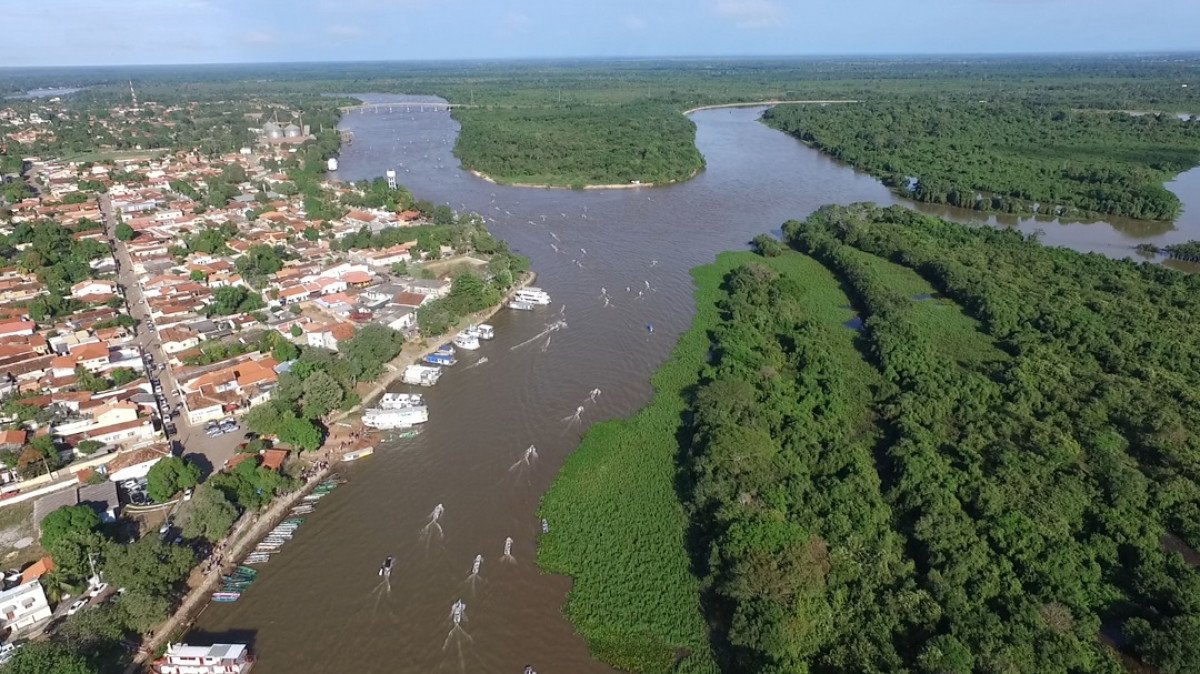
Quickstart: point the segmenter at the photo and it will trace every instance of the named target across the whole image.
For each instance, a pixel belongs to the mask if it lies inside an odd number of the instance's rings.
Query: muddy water
[[[427,395],[432,418],[418,438],[383,443],[374,454],[342,471],[352,482],[326,498],[238,604],[209,606],[189,640],[238,638],[251,643],[259,658],[255,672],[516,672],[533,663],[541,674],[613,671],[594,660],[561,612],[569,580],[541,574],[534,565],[538,499],[590,423],[631,414],[649,399],[648,375],[661,363],[692,316],[690,268],[828,202],[895,201],[882,185],[756,122],[759,109],[712,110],[696,113],[697,141],[708,168],[688,183],[664,188],[574,191],[507,188],[487,183],[461,170],[451,152],[458,126],[448,115],[399,106],[392,110],[351,114],[341,126],[356,135],[340,156],[340,179],[380,177],[390,167],[418,197],[485,214],[494,232],[530,258],[554,304],[531,312],[502,311],[494,321],[498,336],[474,353],[459,352],[460,360]],[[1011,224],[1024,230],[1042,229],[1045,241],[1124,256],[1140,241],[1167,242],[1200,237],[1200,211],[1172,230],[1102,223],[1084,225],[1020,220]],[[460,598],[466,605],[466,622],[452,630],[451,605]],[[397,557],[389,587],[376,573],[388,555]],[[531,466],[511,468],[531,443],[540,456]],[[1200,173],[1180,178],[1198,204]],[[422,531],[437,504],[445,505],[439,528]],[[485,557],[478,582],[466,582],[476,553]],[[513,537],[513,561],[501,560],[505,537]],[[583,405],[581,423],[565,421]],[[594,404],[586,400],[594,387],[603,391]],[[559,319],[567,327],[546,332]]]

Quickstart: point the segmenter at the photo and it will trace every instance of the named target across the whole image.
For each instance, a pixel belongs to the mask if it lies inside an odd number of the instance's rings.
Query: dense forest
[[[656,400],[633,420],[602,425],[588,434],[542,505],[558,522],[541,557],[544,565],[577,577],[567,610],[600,655],[618,661],[600,637],[623,633],[620,621],[668,587],[687,589],[688,577],[669,573],[678,555],[691,555],[713,657],[724,672],[1118,672],[1137,659],[1169,674],[1200,671],[1200,463],[1197,337],[1189,321],[1200,307],[1200,280],[1165,268],[1046,247],[1015,232],[959,226],[898,207],[828,207],[783,229],[790,248],[760,241],[763,258],[728,254],[698,273],[699,317],[655,380]],[[586,478],[614,470],[634,454],[643,463],[614,501]],[[586,540],[589,533],[657,551],[658,565]],[[639,575],[656,580],[647,595],[613,587]],[[659,660],[636,671],[672,671]]]
[[[1095,112],[1021,101],[952,101],[924,97],[911,99],[835,106],[779,106],[764,113],[765,122],[880,178],[901,193],[921,201],[989,211],[1032,212],[1049,215],[1110,214],[1142,219],[1172,220],[1179,212],[1180,202],[1162,183],[1200,162],[1200,124],[1169,114],[1134,116],[1121,111]]]
[[[668,107],[637,104],[601,107],[579,105],[548,108],[478,108],[457,110],[456,115],[463,128],[454,151],[465,166],[507,183],[577,186],[592,184],[660,183],[684,180],[700,170],[704,162],[694,143],[694,124]]]
[[[539,182],[567,185],[679,179],[699,168],[692,125],[679,118],[682,111],[706,104],[780,99],[847,99],[890,102],[917,96],[1049,106],[1054,109],[1200,111],[1200,86],[1180,87],[1181,82],[1195,82],[1200,71],[1200,57],[1185,55],[936,58],[909,57],[654,60],[650,59],[495,62],[348,63],[9,69],[0,74],[0,91],[19,91],[38,86],[88,86],[68,99],[83,105],[105,106],[128,100],[128,82],[132,80],[142,98],[173,105],[193,101],[232,106],[248,100],[271,100],[291,107],[330,105],[334,100],[317,98],[331,92],[385,92],[439,95],[455,103],[478,106],[454,111],[464,126],[457,150],[462,162],[503,182]],[[305,110],[305,119],[319,128],[315,110]],[[1151,173],[1170,172],[1170,167],[1152,167]],[[1132,163],[1145,162],[1143,152]]]

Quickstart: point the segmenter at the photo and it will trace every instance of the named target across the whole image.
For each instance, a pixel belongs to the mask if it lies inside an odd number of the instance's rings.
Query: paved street
[[[124,243],[116,239],[115,232],[117,222],[109,196],[101,195],[100,204],[105,217],[105,229],[118,264],[117,282],[124,292],[130,315],[138,321],[134,343],[154,358],[154,372],[150,373],[151,378],[159,378],[166,403],[166,411],[179,407],[181,414],[171,420],[177,432],[169,438],[183,447],[182,456],[197,454],[204,456],[209,466],[204,466],[206,472],[219,470],[234,453],[243,439],[244,427],[212,439],[205,434],[203,424],[195,426],[190,425],[183,410],[183,403],[171,369],[150,315],[150,308],[137,281],[131,257]]]

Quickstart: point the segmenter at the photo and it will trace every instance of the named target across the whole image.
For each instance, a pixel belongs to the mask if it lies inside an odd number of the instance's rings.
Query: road
[[[137,321],[136,335],[132,343],[153,358],[155,371],[149,375],[160,380],[162,394],[166,401],[165,411],[178,408],[182,412],[173,421],[177,432],[168,438],[178,445],[177,454],[203,456],[208,466],[203,466],[205,474],[218,470],[233,456],[243,437],[242,429],[211,439],[205,434],[203,425],[190,425],[183,410],[183,400],[159,338],[150,314],[150,308],[135,274],[133,262],[125,243],[115,237],[117,220],[109,195],[101,195],[100,204],[104,217],[106,234],[118,265],[117,282],[123,292],[130,315]]]

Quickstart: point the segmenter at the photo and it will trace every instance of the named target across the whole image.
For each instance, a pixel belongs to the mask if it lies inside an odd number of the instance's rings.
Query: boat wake
[[[439,503],[431,513],[428,523],[422,528],[420,537],[422,541],[428,542],[435,531],[439,539],[444,538],[444,531],[439,522],[440,517],[444,511],[443,505]]]
[[[568,327],[566,321],[560,319],[548,325],[544,330],[533,337],[515,345],[509,348],[513,351],[533,343],[547,336],[556,331],[564,329]]]
[[[511,552],[513,541],[512,537],[507,537],[505,541],[504,552],[501,558],[501,561],[512,563],[517,562]]]
[[[537,451],[535,445],[530,445],[523,453],[522,457],[511,466],[510,465],[509,471],[513,471],[523,466],[528,467],[532,466],[532,464],[538,457]]]
[[[463,368],[465,370],[469,370],[489,362],[487,357],[485,356],[480,358],[475,362]]]

